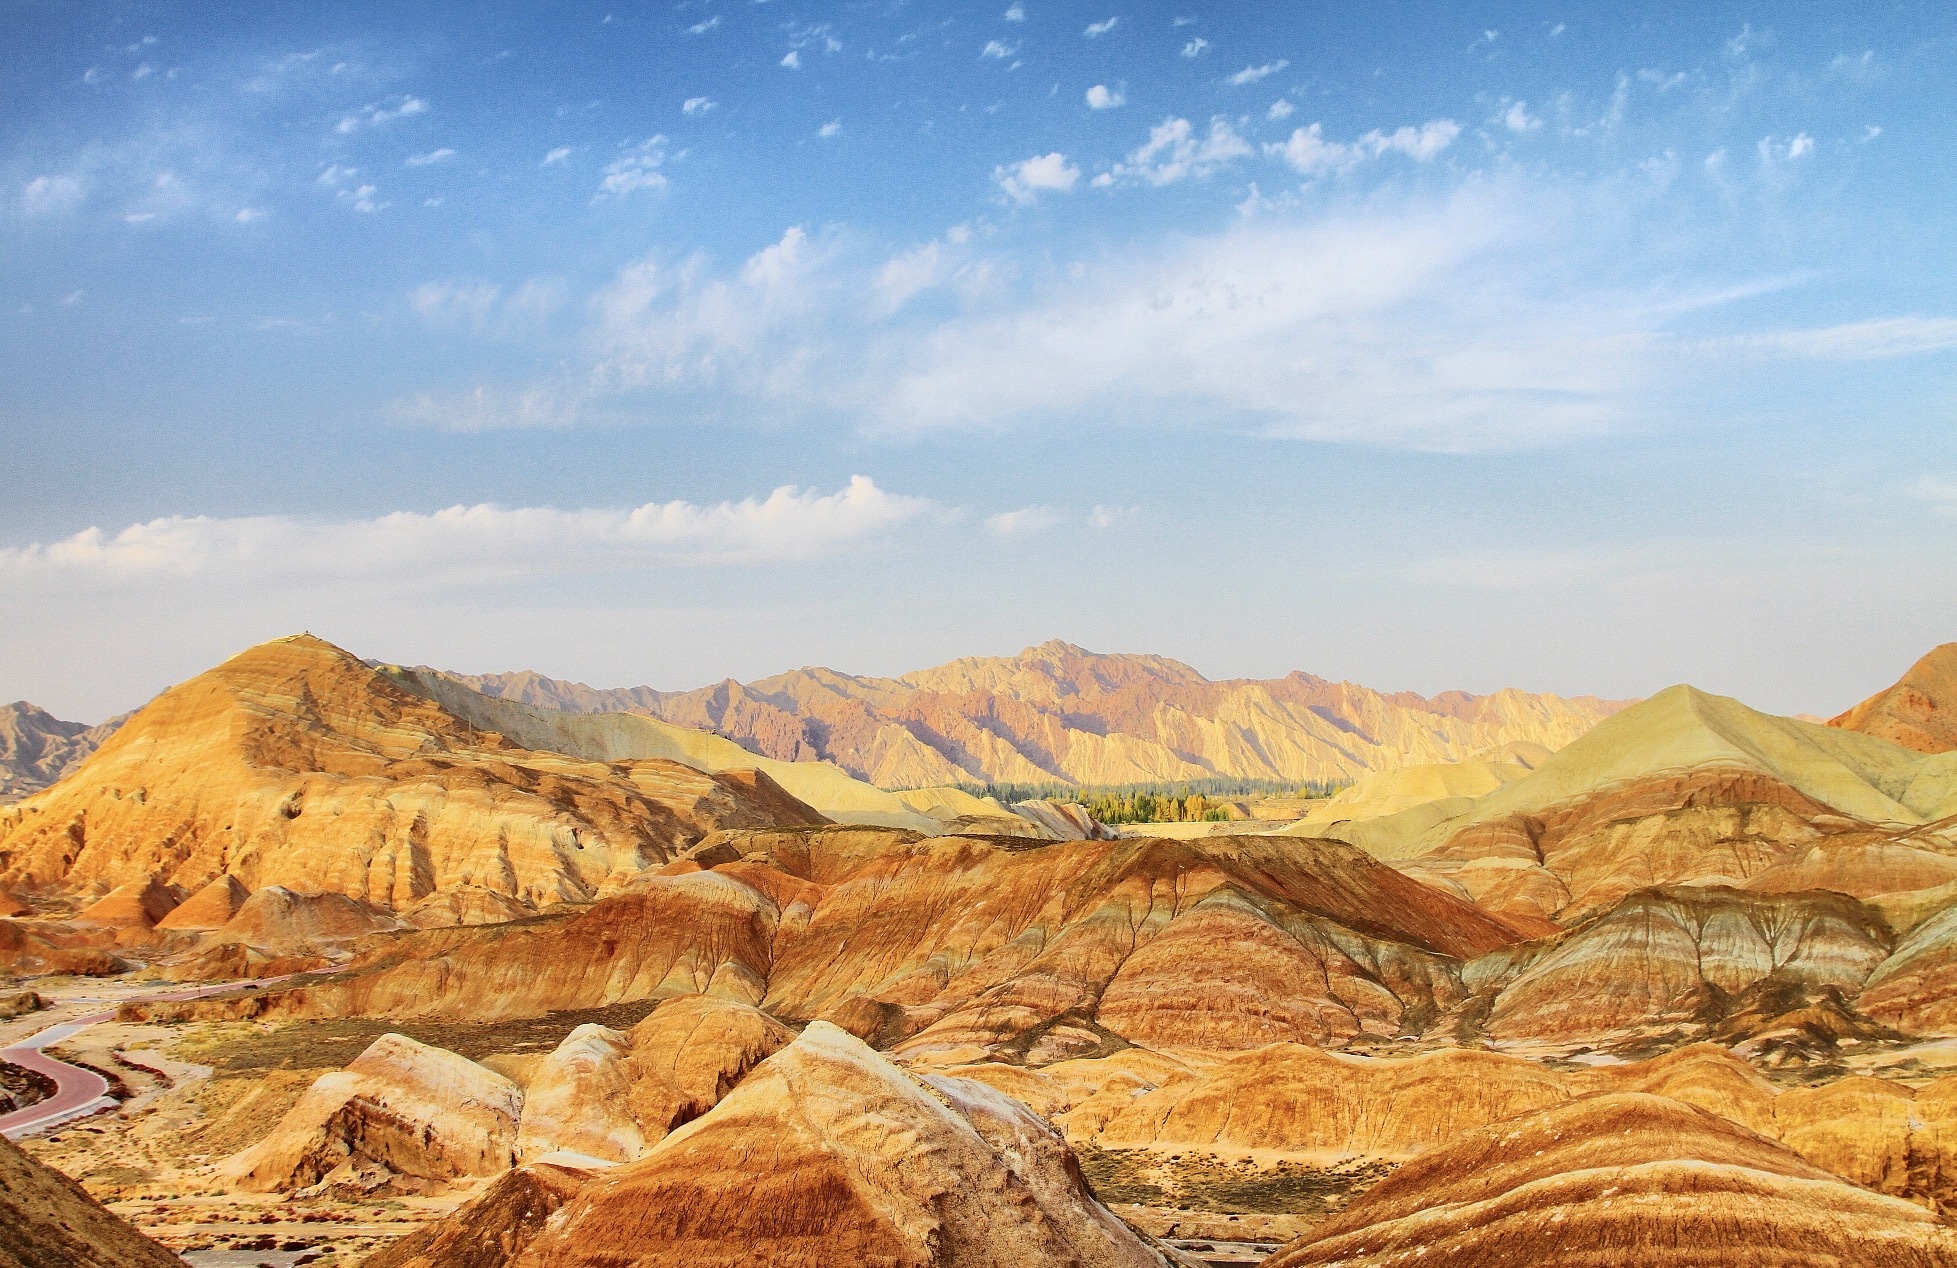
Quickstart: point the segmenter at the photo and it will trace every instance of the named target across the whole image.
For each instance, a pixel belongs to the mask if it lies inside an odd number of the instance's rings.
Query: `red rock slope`
[[[1830,721],[1829,725],[1876,736],[1922,753],[1935,754],[1957,749],[1957,642],[1940,645],[1914,664],[1897,683]]]

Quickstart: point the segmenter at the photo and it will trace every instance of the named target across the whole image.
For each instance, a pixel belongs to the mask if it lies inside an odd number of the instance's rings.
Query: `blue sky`
[[[619,3],[539,6],[8,4],[0,20],[0,382],[0,694],[93,720],[260,639],[306,627],[374,657],[675,687],[812,663],[884,673],[1048,639],[1179,656],[1214,676],[1307,670],[1387,688],[1644,693],[1684,680],[1782,711],[1842,709],[1957,632],[1957,217],[1957,18],[1947,5],[1295,5]]]

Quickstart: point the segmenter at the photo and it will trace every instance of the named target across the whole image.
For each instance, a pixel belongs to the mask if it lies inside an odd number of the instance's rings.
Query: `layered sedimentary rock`
[[[515,1163],[522,1096],[513,1082],[454,1053],[393,1034],[383,1036],[344,1069],[321,1076],[267,1137],[223,1162],[217,1171],[229,1182],[246,1191],[287,1191],[327,1183],[364,1187],[438,1185],[459,1177],[496,1175]]]
[[[277,885],[299,893],[335,892],[387,909],[404,909],[440,891],[475,885],[532,907],[593,897],[606,880],[661,862],[715,828],[821,821],[761,776],[718,777],[670,760],[595,762],[524,750],[453,715],[318,639],[300,636],[262,645],[161,696],[122,727],[66,781],[0,813],[0,881],[15,889],[88,895],[155,882],[193,892],[228,874],[253,892]]]
[[[1038,1065],[1132,1043],[1242,1050],[1275,1042],[1330,1043],[1419,1031],[1466,996],[1458,978],[1461,960],[1514,943],[1518,935],[1495,919],[1337,843],[1249,837],[1195,841],[1131,840],[1028,844],[834,828],[810,832],[725,834],[699,853],[713,868],[689,858],[572,918],[500,928],[409,934],[357,962],[338,980],[272,993],[254,1007],[289,1015],[521,1016],[665,995],[705,994],[759,1005],[781,1018],[831,1018],[882,1045],[941,1060],[993,1049]]]
[[[1831,720],[1829,725],[1881,738],[1922,753],[1931,754],[1957,750],[1957,642],[1940,645],[1914,664],[1897,683]]]
[[[184,1268],[183,1261],[107,1210],[74,1181],[28,1155],[11,1141],[0,1137],[0,1268]]]
[[[361,1268],[506,1268],[534,1239],[551,1216],[582,1191],[592,1172],[576,1166],[537,1163],[512,1170],[489,1185],[484,1193],[445,1218],[433,1222],[362,1261]]]
[[[453,678],[482,692],[545,708],[590,712],[635,712],[733,739],[754,752],[785,761],[826,760],[882,788],[914,788],[965,782],[1065,782],[1102,785],[1222,777],[1285,780],[1342,780],[1411,763],[1457,761],[1518,740],[1559,749],[1621,706],[1615,702],[1504,690],[1489,696],[1386,694],[1301,673],[1274,680],[1210,681],[1185,664],[1159,656],[1101,655],[1056,640],[1005,658],[968,658],[896,678],[857,677],[825,669],[802,669],[745,685],[730,680],[697,691],[597,690],[528,673]]]
[[[1872,845],[1914,851],[1923,876],[1936,876],[1953,844],[1939,826],[1957,811],[1957,760],[1923,755],[1853,732],[1757,713],[1734,701],[1675,687],[1614,716],[1530,773],[1478,798],[1432,803],[1366,822],[1340,825],[1301,823],[1293,832],[1347,839],[1511,918],[1572,924],[1648,886],[1688,884],[1767,885],[1788,890],[1795,865],[1846,880]],[[1885,873],[1895,857],[1865,856],[1870,865],[1850,892],[1872,894],[1894,883]]]
[[[1587,1098],[1469,1133],[1410,1162],[1311,1233],[1265,1262],[1273,1268],[1339,1264],[1351,1268],[1396,1264],[1501,1266],[1774,1264],[1802,1268],[1855,1264],[1929,1268],[1957,1262],[1957,1234],[1917,1206],[1853,1186],[1809,1164],[1789,1150],[1714,1115],[1660,1097],[1617,1093]]]
[[[756,1066],[795,1040],[795,1033],[761,1011],[741,1003],[705,996],[684,996],[665,1001],[632,1030],[626,1068],[630,1111],[645,1141],[652,1142],[711,1109]]]
[[[1104,1209],[1086,1189],[1064,1141],[1024,1107],[978,1084],[956,1079],[914,1080],[840,1029],[816,1021],[797,1041],[766,1061],[708,1114],[675,1132],[636,1163],[599,1172],[553,1216],[514,1261],[519,1268],[684,1265],[695,1268],[767,1262],[782,1268],[853,1263],[924,1267],[1065,1262],[1088,1268],[1162,1266],[1169,1261]]]
[[[1643,1025],[1724,1019],[1749,992],[1764,985],[1809,996],[1829,991],[1850,999],[1889,953],[1889,930],[1863,905],[1836,893],[1750,894],[1724,887],[1672,887],[1635,893],[1597,919],[1551,944],[1488,957],[1469,968],[1469,984],[1482,989],[1489,975],[1501,982],[1485,1024],[1489,1035],[1503,1039],[1598,1038]]]
[[[802,760],[780,760],[768,753],[753,751],[708,729],[693,729],[634,712],[583,713],[506,699],[473,689],[467,680],[430,670],[385,666],[381,670],[395,683],[438,704],[476,727],[497,732],[520,745],[605,763],[653,758],[675,761],[728,778],[750,780],[755,770],[825,817],[840,822],[935,832],[945,820],[966,816],[1012,818],[1003,808],[952,788],[931,788],[932,800],[962,802],[961,806],[945,809],[909,800],[857,779],[838,766],[803,755]]]
[[[629,1162],[644,1152],[646,1141],[630,1110],[631,1078],[626,1064],[632,1050],[629,1037],[594,1023],[576,1027],[555,1049],[534,1066],[523,1081],[523,1100],[517,1147],[518,1156],[530,1162],[560,1150],[607,1162]]]
[[[1153,1089],[1129,1088],[1109,1106],[1073,1111],[1062,1119],[1070,1136],[1110,1148],[1197,1149],[1224,1153],[1277,1151],[1293,1157],[1336,1159],[1356,1156],[1400,1160],[1447,1141],[1466,1130],[1560,1102],[1571,1096],[1561,1079],[1536,1063],[1476,1051],[1445,1051],[1404,1060],[1355,1058],[1289,1044],[1272,1046],[1207,1067]]]

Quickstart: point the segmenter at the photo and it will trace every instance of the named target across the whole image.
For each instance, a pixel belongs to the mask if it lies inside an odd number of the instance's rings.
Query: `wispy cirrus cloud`
[[[1278,59],[1271,62],[1259,65],[1249,66],[1229,76],[1226,81],[1233,86],[1243,86],[1258,82],[1287,68],[1289,64],[1288,59]]]
[[[1734,351],[1831,361],[1868,361],[1957,350],[1957,318],[1906,316],[1865,320],[1818,328],[1754,333],[1709,341],[1707,346],[1718,351]]]

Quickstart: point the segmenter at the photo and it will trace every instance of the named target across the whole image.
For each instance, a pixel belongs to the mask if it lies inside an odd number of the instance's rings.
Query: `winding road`
[[[88,1027],[115,1018],[115,1006],[55,1024],[10,1047],[0,1049],[0,1060],[53,1078],[57,1089],[52,1096],[0,1117],[0,1134],[11,1140],[53,1127],[115,1105],[103,1076],[46,1055],[44,1049],[64,1041]],[[117,999],[116,1004],[189,999],[229,991],[259,987],[286,979],[282,976]]]

